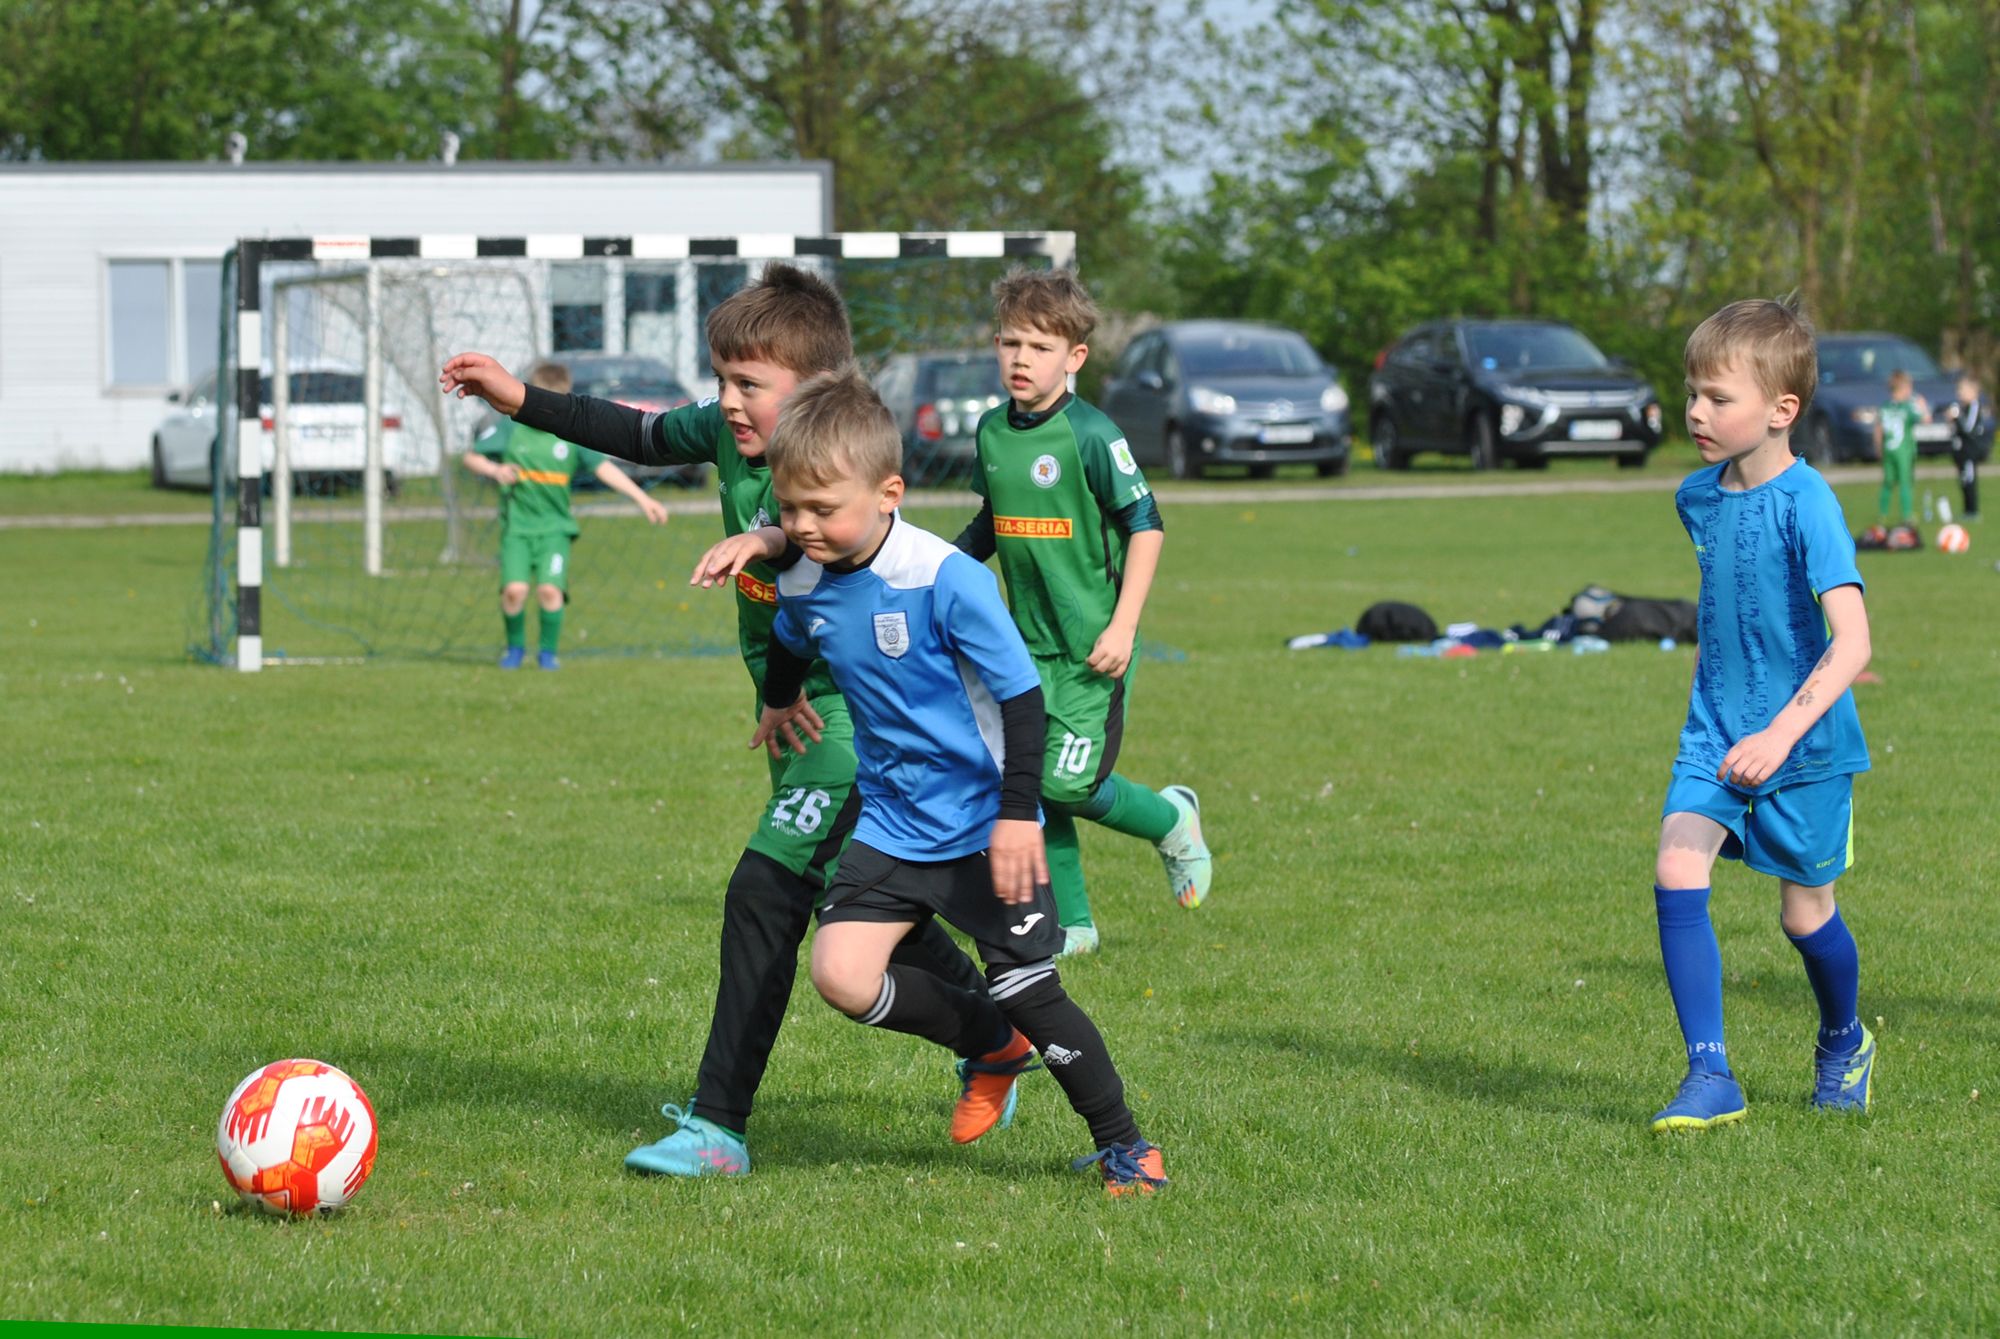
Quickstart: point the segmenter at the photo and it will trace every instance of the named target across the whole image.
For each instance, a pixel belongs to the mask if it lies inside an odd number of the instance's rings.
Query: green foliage
[[[1820,1119],[1805,1107],[1814,1007],[1766,880],[1725,864],[1716,894],[1732,1043],[1752,1104],[1741,1128],[1661,1141],[1642,1124],[1678,1080],[1680,1047],[1659,969],[1648,879],[1664,771],[1686,703],[1688,652],[1402,661],[1386,650],[1286,652],[1285,635],[1347,623],[1374,598],[1412,599],[1443,619],[1540,617],[1587,581],[1691,595],[1695,571],[1662,477],[1649,493],[1196,504],[1168,485],[1169,540],[1146,631],[1187,658],[1142,665],[1120,770],[1199,786],[1220,869],[1208,906],[1181,912],[1144,844],[1093,829],[1084,844],[1107,951],[1062,973],[1102,1027],[1175,1184],[1149,1203],[1110,1203],[1066,1166],[1085,1138],[1045,1073],[1028,1077],[1016,1129],[958,1149],[943,1136],[953,1081],[931,1048],[847,1023],[800,982],[751,1126],[752,1177],[694,1184],[635,1179],[618,1162],[691,1087],[713,992],[722,885],[768,782],[750,754],[742,669],[729,661],[580,662],[557,675],[400,663],[243,676],[182,662],[177,614],[201,563],[199,527],[0,532],[0,563],[39,574],[9,601],[0,652],[12,758],[33,783],[0,788],[0,1112],[0,1313],[11,1318],[451,1333],[1308,1334],[1991,1333],[2000,1328],[1994,1074],[1991,759],[1996,757],[1991,622],[1964,615],[1993,579],[1979,553],[1865,558],[1880,684],[1861,693],[1876,769],[1859,783],[1857,865],[1840,892],[1863,953],[1862,1007],[1883,1045],[1872,1117]],[[375,1176],[342,1217],[290,1225],[229,1209],[211,1145],[222,1099],[253,1065],[303,1051],[348,1067],[372,1095],[383,1132]]]

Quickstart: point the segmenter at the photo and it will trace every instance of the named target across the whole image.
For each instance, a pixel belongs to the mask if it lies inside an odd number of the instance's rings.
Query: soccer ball
[[[351,1200],[371,1173],[377,1152],[377,1122],[367,1096],[349,1076],[333,1066],[312,1059],[287,1059],[264,1066],[243,1079],[224,1106],[217,1128],[217,1151],[225,1179],[246,1201],[265,1212],[299,1215],[335,1210]]]
[[[1938,531],[1936,539],[1937,547],[1944,552],[1954,554],[1965,553],[1971,544],[1969,534],[1962,525],[1954,523],[1943,527]]]

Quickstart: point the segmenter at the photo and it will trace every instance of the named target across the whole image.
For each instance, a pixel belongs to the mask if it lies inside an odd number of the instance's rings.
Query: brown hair
[[[1889,374],[1888,381],[1889,389],[1906,388],[1913,387],[1913,377],[1904,369],[1895,369]]]
[[[1061,337],[1073,346],[1086,343],[1100,317],[1098,308],[1075,274],[1067,269],[1034,270],[1017,266],[994,285],[996,326],[1001,329],[1025,327]]]
[[[549,391],[566,394],[571,391],[573,384],[572,374],[565,364],[552,360],[544,360],[537,363],[530,371],[527,379],[530,384]]]
[[[842,371],[822,373],[804,381],[784,404],[765,453],[774,478],[797,480],[809,486],[822,486],[850,476],[872,486],[901,471],[903,441],[892,415],[860,371],[850,367]]]
[[[853,359],[852,341],[846,308],[838,292],[825,279],[788,263],[767,264],[758,280],[728,297],[709,313],[706,332],[711,358],[717,361],[759,359],[787,369],[802,378],[843,367]]]
[[[1687,376],[1713,375],[1741,362],[1764,394],[1774,400],[1787,393],[1799,397],[1799,415],[1802,419],[1818,383],[1817,354],[1812,328],[1794,302],[1752,299],[1730,303],[1700,324],[1689,338],[1684,351],[1684,365]]]

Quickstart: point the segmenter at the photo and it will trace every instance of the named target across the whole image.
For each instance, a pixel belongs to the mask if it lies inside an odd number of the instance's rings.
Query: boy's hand
[[[748,746],[753,749],[762,745],[773,760],[782,759],[781,743],[800,755],[808,752],[807,746],[800,737],[801,731],[815,743],[820,742],[823,736],[824,721],[801,693],[798,700],[786,709],[763,706],[758,725]]]
[[[1113,622],[1097,639],[1087,660],[1088,667],[1097,673],[1115,678],[1121,676],[1130,665],[1135,639],[1135,630],[1123,628]]]
[[[663,504],[648,495],[640,499],[637,504],[646,518],[651,524],[658,525],[666,523],[670,515]]]
[[[492,476],[495,482],[503,486],[512,486],[520,481],[520,473],[517,467],[511,464],[502,464],[497,466]]]
[[[525,398],[525,386],[495,360],[484,354],[470,352],[457,355],[444,364],[439,379],[443,393],[463,398],[469,393],[483,399],[498,412],[510,417],[520,410]]]
[[[1032,902],[1036,887],[1050,882],[1040,824],[1029,820],[998,819],[993,825],[988,850],[996,896],[1005,904],[1017,905]]]
[[[770,553],[768,538],[762,530],[754,530],[722,540],[707,550],[694,567],[689,580],[689,585],[709,588],[732,581],[750,564],[761,561],[770,561],[782,555]]]
[[[1753,787],[1761,784],[1776,772],[1789,754],[1792,744],[1768,729],[1745,737],[1731,748],[1717,771],[1718,780],[1744,787]]]

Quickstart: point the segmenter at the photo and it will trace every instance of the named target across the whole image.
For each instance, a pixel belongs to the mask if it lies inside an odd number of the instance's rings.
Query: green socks
[[[1142,838],[1155,845],[1164,840],[1179,822],[1180,814],[1173,804],[1153,790],[1114,773],[1079,812],[1113,831]],[[1108,805],[1100,812],[1090,812],[1097,809],[1107,790],[1111,791]]]
[[[1057,906],[1059,922],[1064,927],[1092,925],[1092,916],[1080,858],[1078,837],[1074,818],[1049,806],[1045,811],[1043,835],[1052,892]]]
[[[524,607],[522,611],[510,614],[503,612],[503,623],[505,631],[505,645],[510,648],[525,648],[525,628],[526,612]]]
[[[557,651],[565,610],[562,606],[552,611],[544,609],[540,611],[539,630],[539,648],[542,652],[552,654]]]

